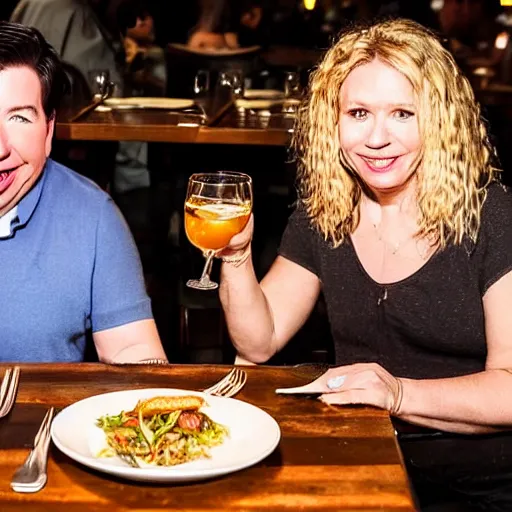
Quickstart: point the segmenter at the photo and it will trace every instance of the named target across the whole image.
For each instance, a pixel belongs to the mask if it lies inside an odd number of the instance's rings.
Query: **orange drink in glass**
[[[209,278],[209,270],[213,256],[219,251],[228,245],[231,238],[242,231],[248,222],[252,209],[252,179],[244,173],[226,172],[212,173],[194,174],[189,180],[185,205],[184,221],[186,234],[190,242],[196,247],[202,251],[206,259],[205,267],[201,278],[197,280],[188,280],[187,286],[198,289],[214,289],[219,286]]]

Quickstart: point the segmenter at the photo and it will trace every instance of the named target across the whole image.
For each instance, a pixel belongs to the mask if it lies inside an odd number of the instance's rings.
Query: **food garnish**
[[[159,396],[139,401],[133,410],[128,412],[122,411],[116,415],[106,415],[99,418],[96,423],[106,434],[108,447],[99,453],[98,457],[126,456],[137,461],[139,465],[173,466],[197,459],[210,457],[210,448],[221,444],[229,434],[226,427],[215,422],[207,415],[198,409],[208,404],[202,397],[191,395],[189,396]]]

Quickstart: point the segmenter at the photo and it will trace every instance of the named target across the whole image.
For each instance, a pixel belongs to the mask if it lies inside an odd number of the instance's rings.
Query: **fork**
[[[204,393],[214,395],[216,396],[231,397],[238,393],[242,389],[246,382],[247,378],[247,374],[245,371],[238,368],[233,368],[224,378],[209,388],[203,390]]]
[[[0,389],[0,418],[6,416],[10,411],[14,403],[18,386],[20,370],[20,367],[17,366],[12,369],[8,368],[5,372]]]
[[[14,474],[10,484],[12,489],[17,492],[30,493],[37,492],[43,488],[47,481],[47,473],[46,469],[48,452],[50,440],[50,428],[54,412],[53,406],[47,412],[36,435],[33,448],[22,465],[18,467]]]

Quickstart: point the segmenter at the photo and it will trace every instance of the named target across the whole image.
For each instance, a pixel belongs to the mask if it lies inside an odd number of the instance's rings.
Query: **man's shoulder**
[[[83,4],[83,2],[75,0],[21,0],[18,5],[22,7],[28,6],[41,7],[81,7]]]
[[[12,14],[10,20],[11,21],[33,26],[38,27],[38,22],[51,19],[56,22],[61,22],[63,17],[68,17],[78,10],[86,9],[87,5],[82,2],[75,0],[21,0]]]
[[[66,204],[71,204],[74,208],[81,207],[91,207],[95,208],[105,202],[110,200],[110,196],[92,181],[69,168],[49,158],[46,167],[47,178],[46,176],[47,184],[46,188],[51,194],[55,193],[60,200],[65,200]]]

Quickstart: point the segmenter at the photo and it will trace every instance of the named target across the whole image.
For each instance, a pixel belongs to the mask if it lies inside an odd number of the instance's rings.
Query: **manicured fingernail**
[[[337,389],[341,387],[345,381],[346,380],[346,376],[338,376],[332,378],[328,380],[327,385],[328,389]]]

